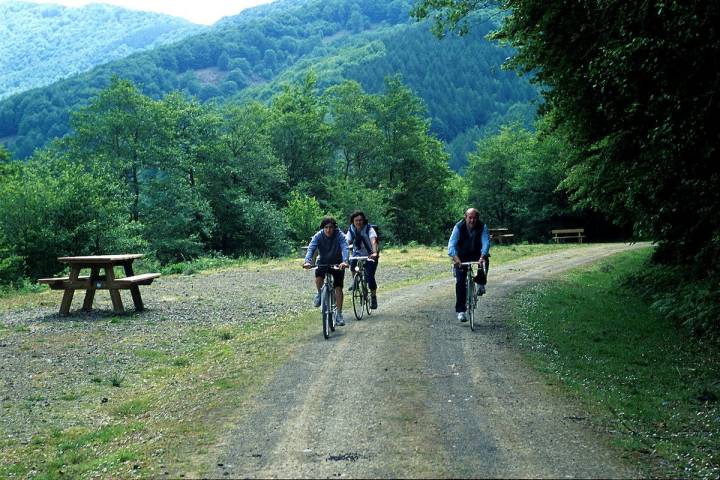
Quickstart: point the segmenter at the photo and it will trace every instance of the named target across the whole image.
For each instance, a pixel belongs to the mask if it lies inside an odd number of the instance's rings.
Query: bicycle
[[[466,312],[470,325],[471,330],[474,332],[475,328],[474,316],[477,305],[478,296],[476,292],[476,285],[474,280],[475,274],[473,269],[473,265],[481,265],[485,275],[487,275],[487,265],[485,261],[481,260],[473,262],[462,262],[460,266],[467,266],[466,273]]]
[[[322,317],[323,331],[324,338],[328,340],[330,333],[335,331],[337,310],[334,288],[334,282],[333,275],[328,271],[324,276],[324,282],[321,291],[321,301],[320,308]],[[339,265],[317,265],[312,269],[315,270],[319,267],[327,267],[330,269],[340,270]]]
[[[367,256],[360,256],[356,257],[350,257],[350,261],[356,260],[355,273],[352,285],[352,299],[354,313],[357,320],[361,320],[365,312],[369,315],[371,315],[369,293],[369,289],[365,272],[365,263],[368,261],[374,261]]]

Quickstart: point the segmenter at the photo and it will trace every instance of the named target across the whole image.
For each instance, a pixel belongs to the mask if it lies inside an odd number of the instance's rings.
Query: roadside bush
[[[316,198],[296,191],[292,191],[284,211],[288,230],[288,236],[295,245],[306,244],[312,236],[319,228],[323,213]]]
[[[649,261],[640,272],[627,278],[626,285],[639,292],[661,316],[683,326],[697,336],[708,337],[716,340],[720,339],[720,276],[716,275],[701,277],[691,270],[679,266],[654,264]]]

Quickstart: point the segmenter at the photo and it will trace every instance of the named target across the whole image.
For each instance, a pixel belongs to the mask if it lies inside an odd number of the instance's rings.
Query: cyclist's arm
[[[481,255],[486,258],[488,257],[489,253],[490,245],[490,241],[489,230],[487,224],[485,224],[481,236],[481,240],[482,244],[481,251]]]
[[[342,255],[342,263],[344,263],[347,267],[347,265],[349,261],[349,252],[347,239],[345,235],[346,234],[342,234],[338,235],[338,240],[340,244]]]
[[[377,255],[379,251],[379,249],[377,235],[376,231],[371,227],[368,230],[368,235],[370,239],[371,247],[371,251],[367,253],[370,256]]]
[[[304,261],[305,264],[312,264],[313,256],[317,248],[318,240],[318,234],[316,233],[311,239],[308,248]]]
[[[452,259],[454,264],[459,262],[459,258],[457,255],[457,246],[459,238],[459,232],[460,234],[459,226],[456,224],[454,227],[448,243],[448,254]]]

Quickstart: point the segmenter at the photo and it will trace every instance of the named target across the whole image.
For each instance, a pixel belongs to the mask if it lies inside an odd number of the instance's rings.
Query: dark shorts
[[[329,270],[333,277],[334,285],[335,288],[341,288],[344,286],[344,282],[345,270],[329,269],[329,267],[317,267],[315,271],[315,277],[319,277],[323,278],[328,271]]]

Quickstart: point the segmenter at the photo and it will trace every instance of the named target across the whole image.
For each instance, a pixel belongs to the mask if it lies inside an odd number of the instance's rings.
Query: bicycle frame
[[[466,312],[470,325],[471,330],[475,331],[475,311],[477,304],[477,299],[475,281],[474,282],[475,272],[472,266],[476,265],[481,266],[485,275],[487,275],[487,263],[482,260],[472,262],[463,262],[459,265],[467,267],[466,272]]]
[[[371,262],[375,261],[366,256],[359,256],[355,257],[350,257],[349,261],[358,261],[354,269],[353,286],[353,293],[352,297],[354,314],[357,320],[361,320],[365,312],[370,316],[369,290],[365,273],[365,262]]]
[[[319,264],[312,268],[315,270],[320,267],[328,267],[328,271],[324,275],[323,285],[321,289],[321,312],[323,324],[323,334],[326,340],[330,337],[330,332],[335,331],[336,323],[336,316],[337,312],[335,295],[334,282],[333,276],[329,270],[337,270],[341,270],[339,266],[334,264]]]

